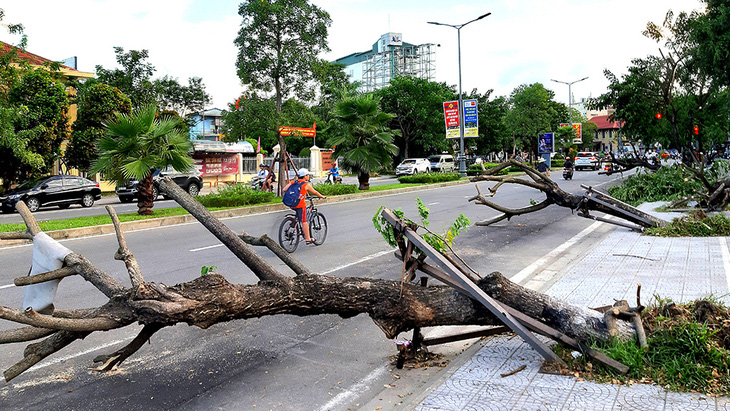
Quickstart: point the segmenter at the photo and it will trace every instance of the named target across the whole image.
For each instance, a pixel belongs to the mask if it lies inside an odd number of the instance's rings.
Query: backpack
[[[294,207],[299,204],[301,198],[301,188],[304,182],[296,181],[289,186],[282,199],[283,204],[289,207]]]

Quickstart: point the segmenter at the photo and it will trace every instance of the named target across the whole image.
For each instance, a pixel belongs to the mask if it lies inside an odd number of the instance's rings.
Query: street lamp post
[[[557,80],[551,79],[551,81],[568,85],[569,89],[569,102],[568,106],[569,110],[569,120],[571,129],[573,127],[572,122],[572,95],[571,86],[576,83],[587,79],[589,77],[584,77],[584,78],[571,82],[565,82]]]
[[[459,171],[463,178],[467,175],[466,168],[464,150],[464,124],[462,86],[461,65],[460,32],[461,28],[475,21],[485,18],[491,14],[491,12],[485,14],[465,23],[458,25],[454,25],[435,22],[426,22],[430,24],[448,26],[457,29],[458,61],[459,83],[459,94],[458,98],[459,106],[459,130],[460,152],[459,156],[460,160]]]

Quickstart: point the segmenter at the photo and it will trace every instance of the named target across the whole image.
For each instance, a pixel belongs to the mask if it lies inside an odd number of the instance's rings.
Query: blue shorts
[[[295,213],[296,211],[297,219],[302,223],[308,222],[307,221],[306,214],[306,207],[300,207],[298,208],[294,208]]]

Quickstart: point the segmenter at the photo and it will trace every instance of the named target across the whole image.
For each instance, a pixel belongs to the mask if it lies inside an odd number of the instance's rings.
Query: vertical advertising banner
[[[458,101],[443,102],[445,119],[446,138],[448,139],[459,138],[459,108]]]
[[[474,137],[478,137],[478,111],[477,113],[478,104],[477,100],[473,99],[474,100],[463,100],[464,122],[464,138]]]
[[[538,154],[550,154],[553,150],[554,133],[547,133],[538,135]]]

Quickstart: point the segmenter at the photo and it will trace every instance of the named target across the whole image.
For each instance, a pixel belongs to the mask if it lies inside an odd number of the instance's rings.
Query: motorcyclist
[[[264,186],[263,185],[269,174],[269,172],[265,164],[261,163],[259,166],[259,170],[256,176],[256,183],[258,184],[258,188],[260,189]]]
[[[565,160],[564,165],[564,169],[571,169],[573,168],[573,164],[569,156]]]
[[[331,175],[333,183],[335,183],[335,185],[338,181],[342,181],[340,176],[338,167],[336,162],[334,162],[331,169],[329,170],[329,174]]]

